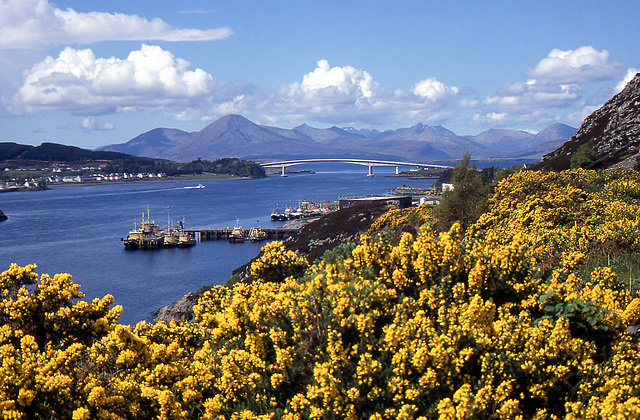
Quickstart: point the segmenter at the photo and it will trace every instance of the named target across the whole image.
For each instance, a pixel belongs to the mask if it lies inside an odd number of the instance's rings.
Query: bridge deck
[[[318,159],[307,159],[291,160],[271,162],[260,163],[261,166],[266,167],[273,167],[290,166],[308,163],[327,163],[331,162],[336,163],[346,163],[370,166],[408,166],[425,167],[448,168],[452,167],[449,165],[440,165],[427,163],[413,162],[386,161],[382,160],[362,159],[332,158],[320,158]]]

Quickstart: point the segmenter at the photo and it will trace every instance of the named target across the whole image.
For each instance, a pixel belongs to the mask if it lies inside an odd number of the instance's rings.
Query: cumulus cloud
[[[458,88],[454,86],[450,87],[439,81],[435,77],[431,77],[415,84],[411,91],[415,94],[430,101],[436,101],[445,98],[454,96],[458,94]]]
[[[215,83],[212,76],[201,69],[189,70],[190,63],[157,46],[142,45],[140,50],[132,51],[126,59],[110,58],[97,58],[91,49],[78,50],[70,47],[65,48],[57,58],[49,57],[33,66],[26,76],[23,84],[15,97],[13,109],[17,114],[21,111],[34,112],[49,110],[64,110],[85,115],[127,110],[140,110],[158,108],[166,106],[191,106],[212,93]]]
[[[80,13],[70,8],[62,10],[45,0],[2,0],[0,4],[0,49],[10,49],[31,48],[44,45],[73,44],[84,44],[101,41],[128,40],[198,41],[204,41],[224,39],[232,35],[232,30],[228,28],[218,28],[203,30],[174,28],[159,18],[149,20],[135,15],[101,12]]]
[[[267,113],[277,115],[280,121],[286,121],[292,124],[313,121],[344,125],[360,125],[364,124],[377,126],[424,123],[432,124],[441,123],[450,117],[462,107],[462,101],[457,98],[458,90],[454,87],[449,87],[432,77],[416,83],[411,90],[392,89],[387,87],[381,87],[367,71],[350,66],[340,66],[332,67],[327,60],[321,59],[314,70],[304,75],[301,82],[282,85],[263,98],[247,98],[243,104],[264,99],[261,103],[251,104],[252,114],[262,121],[275,122]]]
[[[304,92],[330,96],[333,92],[337,92],[341,95],[346,95],[355,98],[370,98],[374,95],[374,90],[376,86],[371,75],[365,71],[357,69],[351,66],[337,67],[332,68],[326,58],[317,62],[317,68],[303,77],[301,88]]]
[[[616,62],[610,62],[610,53],[606,50],[599,51],[591,46],[583,46],[574,50],[566,50],[554,49],[532,69],[525,73],[527,77],[536,79],[541,82],[546,83],[561,84],[584,83],[612,79],[620,75],[623,70],[623,64]]]

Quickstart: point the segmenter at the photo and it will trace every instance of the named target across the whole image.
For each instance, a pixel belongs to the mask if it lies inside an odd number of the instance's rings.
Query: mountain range
[[[199,158],[210,160],[227,157],[256,160],[319,158],[346,158],[389,159],[421,161],[458,159],[467,151],[475,158],[498,158],[515,157],[537,159],[559,147],[576,132],[576,128],[557,123],[536,134],[517,130],[492,129],[473,136],[460,136],[441,126],[431,126],[420,124],[410,127],[383,131],[363,129],[334,127],[319,129],[304,124],[290,129],[255,124],[243,116],[233,114],[222,117],[196,133],[168,128],[157,128],[141,134],[125,143],[108,145],[97,149],[176,161],[190,161]]]

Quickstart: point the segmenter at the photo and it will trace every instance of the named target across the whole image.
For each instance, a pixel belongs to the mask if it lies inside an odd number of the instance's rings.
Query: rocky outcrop
[[[627,85],[622,91],[586,118],[579,129],[569,140],[556,150],[544,156],[542,160],[534,169],[557,170],[562,170],[570,167],[571,156],[584,144],[588,144],[595,153],[594,160],[586,167],[590,169],[633,168],[640,160],[640,72]]]
[[[200,294],[190,292],[179,300],[170,305],[160,308],[154,315],[156,321],[164,321],[168,323],[172,320],[179,321],[191,321],[194,315],[193,311],[193,307],[197,302],[200,297]]]
[[[7,220],[7,216],[0,210],[0,222],[6,220]]]

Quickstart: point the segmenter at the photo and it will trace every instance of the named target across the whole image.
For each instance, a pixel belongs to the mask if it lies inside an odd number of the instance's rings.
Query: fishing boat
[[[246,239],[245,235],[244,230],[240,225],[239,227],[239,222],[237,219],[236,223],[229,236],[229,242],[234,243],[243,243]]]
[[[187,232],[184,228],[182,219],[180,220],[178,228],[173,232],[177,232],[178,242],[177,246],[182,248],[194,246],[196,242],[195,236],[193,232]]]
[[[125,249],[150,249],[164,247],[164,238],[157,224],[150,219],[150,212],[148,207],[147,212],[147,216],[146,220],[144,210],[142,213],[142,222],[139,227],[134,225],[134,230],[129,232],[126,239],[121,239],[124,243]]]
[[[256,242],[261,241],[267,239],[267,234],[266,230],[260,227],[254,227],[250,229],[249,234],[249,240],[252,242]]]
[[[280,212],[278,212],[276,207],[275,206],[270,216],[272,222],[273,221],[279,221],[281,216],[282,216]]]

